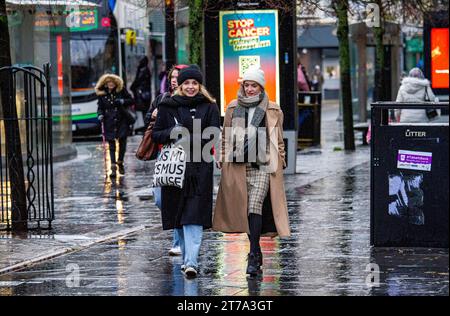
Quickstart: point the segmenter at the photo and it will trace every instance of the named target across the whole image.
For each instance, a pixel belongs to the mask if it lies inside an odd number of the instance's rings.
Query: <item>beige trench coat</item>
[[[238,164],[224,161],[226,144],[225,133],[222,132],[222,142],[220,158],[223,163],[219,190],[214,212],[213,223],[213,230],[229,233],[249,233],[247,206],[248,200],[246,178],[246,168],[245,164]],[[276,103],[270,102],[267,109],[266,116],[266,123],[267,131],[270,136],[269,158],[270,186],[269,192],[275,226],[277,231],[264,234],[264,235],[273,237],[277,235],[281,237],[290,237],[290,231],[285,191],[284,186],[283,166],[285,168],[285,148],[283,140],[283,113],[280,107]],[[237,105],[237,101],[233,100],[227,108],[224,120],[224,129],[231,126],[232,114]]]

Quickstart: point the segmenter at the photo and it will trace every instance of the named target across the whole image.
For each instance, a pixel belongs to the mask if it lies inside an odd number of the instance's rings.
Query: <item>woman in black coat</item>
[[[113,74],[104,74],[99,80],[95,88],[96,93],[98,97],[98,108],[97,112],[99,121],[103,124],[104,130],[104,135],[109,144],[109,149],[111,161],[111,172],[110,177],[116,177],[116,169],[118,168],[119,173],[124,174],[124,165],[123,163],[126,150],[126,141],[131,129],[132,122],[126,112],[128,107],[134,102],[131,96],[124,86],[123,80],[120,77]],[[116,140],[118,140],[119,146],[119,156],[116,163]]]
[[[147,56],[144,56],[140,61],[137,69],[136,76],[133,82],[130,87],[131,92],[132,91],[136,104],[136,111],[142,111],[144,115],[147,111],[150,105],[152,97],[151,94],[151,74],[148,65],[149,61]]]
[[[214,100],[202,85],[202,74],[197,66],[193,65],[180,71],[177,92],[173,97],[167,98],[161,102],[153,132],[153,140],[160,144],[167,144],[174,141],[171,137],[171,132],[180,132],[184,129],[190,132],[182,137],[190,137],[190,148],[184,147],[188,155],[183,188],[168,186],[162,186],[162,203],[161,207],[163,230],[178,228],[183,259],[182,269],[187,277],[196,277],[198,269],[198,264],[197,260],[202,238],[202,230],[212,227],[213,165],[214,161],[212,149],[204,158],[200,152],[193,154],[193,141],[201,141],[202,152],[205,145],[212,140],[213,136],[208,139],[202,139],[200,131],[193,131],[194,119],[200,120],[201,134],[207,127],[216,127],[217,134],[213,135],[218,139],[220,128],[219,112]],[[183,138],[178,141],[182,144],[186,144]],[[200,157],[199,161],[193,160],[194,156]],[[180,125],[176,126],[175,117]]]

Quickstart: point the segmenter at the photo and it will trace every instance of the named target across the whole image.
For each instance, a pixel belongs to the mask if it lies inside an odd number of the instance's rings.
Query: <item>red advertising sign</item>
[[[432,88],[440,88],[449,89],[449,28],[432,28],[431,33],[431,76]]]
[[[64,79],[63,72],[63,52],[62,37],[63,36],[59,35],[56,37],[57,49],[57,73],[58,91],[61,97],[63,94],[64,85],[63,83]]]

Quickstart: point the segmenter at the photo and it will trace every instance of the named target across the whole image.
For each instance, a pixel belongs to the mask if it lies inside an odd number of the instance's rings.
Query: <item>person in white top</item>
[[[439,102],[438,98],[436,98],[430,86],[430,82],[424,76],[422,71],[418,68],[414,68],[410,70],[408,77],[403,78],[397,95],[396,102],[418,103],[423,102]],[[419,122],[424,123],[429,121],[429,120],[426,114],[426,110],[422,109],[414,110],[416,109],[407,109],[399,110],[401,109],[395,111],[397,122]]]

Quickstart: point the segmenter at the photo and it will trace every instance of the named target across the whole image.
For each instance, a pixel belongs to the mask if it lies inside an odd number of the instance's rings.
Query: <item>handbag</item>
[[[425,110],[428,120],[432,120],[433,119],[439,115],[436,109],[432,108],[434,109],[427,109]],[[425,102],[429,102],[431,101],[428,94],[427,89],[425,86]]]
[[[143,161],[153,160],[157,158],[158,151],[158,147],[157,145],[152,139],[153,128],[155,124],[155,119],[152,119],[149,124],[145,132],[136,152],[136,158]]]
[[[431,120],[435,118],[439,115],[436,109],[427,109],[426,112],[427,117],[430,121]]]
[[[168,186],[183,188],[186,166],[186,153],[181,145],[175,145],[174,143],[170,143],[163,146],[163,147],[156,161],[155,166],[153,181],[153,187]],[[175,117],[176,125],[178,123]]]
[[[127,108],[121,108],[121,111],[128,125],[132,125],[136,122],[137,118],[137,115],[134,110],[130,107],[125,107]]]

